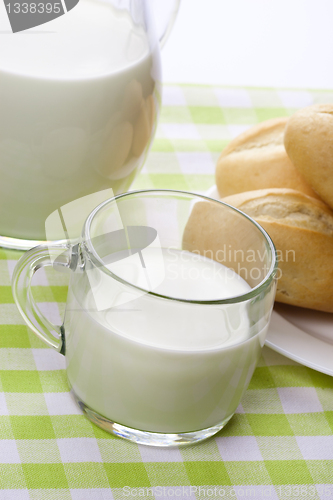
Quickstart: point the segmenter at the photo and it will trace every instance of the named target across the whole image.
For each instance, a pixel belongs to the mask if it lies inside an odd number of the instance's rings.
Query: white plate
[[[293,360],[323,373],[333,376],[333,314],[327,313],[281,304],[276,304],[272,316],[270,325],[265,344],[274,350]],[[218,199],[219,195],[215,185],[204,194],[212,198]]]

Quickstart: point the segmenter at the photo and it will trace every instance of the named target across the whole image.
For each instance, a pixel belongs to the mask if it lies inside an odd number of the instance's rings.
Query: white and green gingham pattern
[[[166,499],[172,497],[197,499],[212,498],[237,499],[333,499],[333,379],[296,363],[266,348],[236,414],[223,430],[210,440],[192,447],[168,449],[139,446],[109,435],[88,421],[74,403],[68,391],[64,357],[45,346],[24,324],[14,303],[10,286],[10,277],[20,253],[0,249],[0,500],[105,500],[141,497]],[[252,89],[186,86],[165,86],[160,121],[153,146],[143,170],[132,188],[171,188],[204,192],[213,184],[216,160],[228,141],[250,126],[268,118],[291,115],[298,108],[320,102],[333,102],[333,92]],[[60,323],[66,300],[68,276],[51,271],[40,270],[34,277],[33,292],[41,310],[54,322]]]

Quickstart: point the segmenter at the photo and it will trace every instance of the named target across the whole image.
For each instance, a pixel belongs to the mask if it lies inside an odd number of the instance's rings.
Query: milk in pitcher
[[[135,24],[126,10],[118,11],[105,1],[81,0],[76,7],[64,15],[39,27],[13,34],[10,28],[4,5],[0,5],[0,27],[2,47],[0,56],[0,235],[23,239],[44,240],[45,236],[44,222],[50,213],[71,201],[91,193],[111,187],[115,194],[126,191],[143,164],[156,124],[160,86],[160,62],[158,54],[140,23]]]

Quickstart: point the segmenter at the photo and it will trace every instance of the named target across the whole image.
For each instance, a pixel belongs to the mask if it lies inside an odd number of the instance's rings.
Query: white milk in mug
[[[109,295],[111,304],[121,303],[103,311],[96,311],[91,294],[85,295],[84,275],[73,273],[65,319],[66,355],[68,381],[78,400],[106,418],[131,428],[164,433],[175,433],[197,431],[225,422],[233,415],[250,380],[258,360],[267,330],[267,321],[257,323],[249,318],[249,302],[219,305],[203,306],[144,294],[131,296],[131,291],[121,292],[115,280],[109,279]],[[252,288],[232,270],[210,259],[179,250],[163,249],[165,272],[164,281],[153,291],[159,294],[187,300],[215,300],[247,294]],[[120,263],[117,268],[118,276],[130,280],[128,269]],[[104,301],[106,287],[100,289]]]
[[[65,15],[34,29],[12,34],[3,2],[0,8],[0,235],[23,239],[45,240],[44,223],[49,214],[68,202],[97,191],[112,188],[115,194],[128,190],[144,161],[156,124],[160,91],[160,62],[158,48],[153,46],[146,32],[139,23],[135,25],[127,11],[118,11],[106,2],[91,0],[80,0],[79,4]]]

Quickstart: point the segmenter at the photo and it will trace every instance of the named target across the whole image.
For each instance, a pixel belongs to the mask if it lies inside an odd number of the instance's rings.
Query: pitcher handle
[[[158,30],[157,29],[159,40],[160,48],[163,48],[173,28],[178,12],[181,0],[163,0],[163,2],[157,2],[155,0],[151,2],[151,4],[154,10],[154,13],[157,14],[157,9],[162,7],[160,5],[171,5],[168,8],[168,15],[163,15],[163,20],[160,15],[157,20]]]
[[[17,263],[12,278],[12,290],[15,302],[21,314],[25,321],[35,334],[49,346],[53,348],[58,352],[64,354],[65,342],[64,344],[63,328],[50,322],[41,312],[36,303],[33,297],[31,289],[31,283],[33,276],[38,269],[49,266],[70,268],[72,248],[66,244],[59,243],[46,246],[38,246],[26,252]]]

